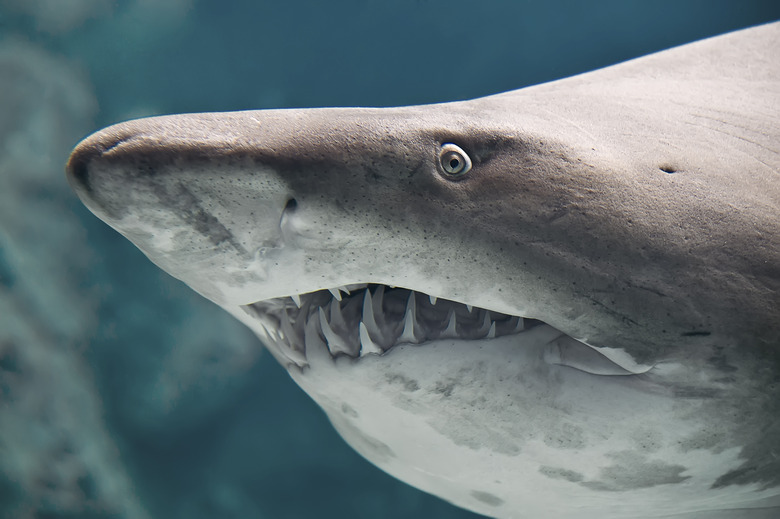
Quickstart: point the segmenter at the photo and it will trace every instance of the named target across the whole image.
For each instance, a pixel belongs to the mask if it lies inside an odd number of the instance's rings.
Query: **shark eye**
[[[446,143],[441,146],[440,155],[440,165],[446,177],[455,178],[460,177],[465,174],[471,169],[472,165],[470,158],[459,146],[451,143]]]

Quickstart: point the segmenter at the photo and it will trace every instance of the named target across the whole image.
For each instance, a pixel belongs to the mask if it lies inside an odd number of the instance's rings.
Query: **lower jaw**
[[[589,375],[546,363],[545,352],[549,344],[564,335],[549,325],[539,324],[522,333],[481,340],[435,339],[422,346],[400,343],[381,356],[369,355],[355,359],[345,355],[331,356],[325,343],[307,343],[307,368],[290,370],[291,377],[325,412],[341,436],[364,457],[397,478],[474,511],[504,518],[479,499],[486,495],[495,496],[495,502],[506,502],[505,510],[526,510],[523,503],[532,502],[538,490],[560,482],[545,477],[541,467],[569,460],[570,454],[553,446],[536,456],[537,446],[570,441],[566,423],[583,423],[598,430],[583,433],[582,444],[601,437],[605,422],[613,432],[637,412],[632,408],[628,416],[620,413],[626,407],[619,405],[622,398],[636,399],[642,409],[650,407],[646,395],[638,393],[632,377],[600,377],[597,385]],[[601,405],[617,411],[598,420],[592,419]],[[571,488],[555,488],[560,496]],[[580,469],[567,461],[565,469]],[[549,516],[540,508],[537,517]]]

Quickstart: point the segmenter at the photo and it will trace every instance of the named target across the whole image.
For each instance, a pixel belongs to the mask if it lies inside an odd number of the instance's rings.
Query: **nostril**
[[[293,243],[296,236],[297,236],[302,232],[300,227],[303,223],[298,215],[296,215],[296,210],[298,206],[298,201],[294,198],[289,198],[286,203],[283,211],[282,211],[279,223],[282,239],[289,243]]]

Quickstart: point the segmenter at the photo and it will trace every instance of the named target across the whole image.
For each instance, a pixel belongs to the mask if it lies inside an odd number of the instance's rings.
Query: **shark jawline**
[[[539,320],[509,315],[433,296],[405,288],[363,283],[344,286],[332,289],[265,300],[242,306],[243,310],[262,325],[266,341],[300,367],[306,366],[307,345],[324,343],[332,356],[362,357],[370,354],[381,355],[401,344],[423,345],[432,341],[447,339],[464,340],[484,340],[521,333],[539,326],[551,327]]]

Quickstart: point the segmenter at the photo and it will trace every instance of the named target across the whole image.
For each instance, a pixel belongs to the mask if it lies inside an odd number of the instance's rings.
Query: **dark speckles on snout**
[[[661,449],[663,442],[663,438],[662,433],[651,428],[643,428],[634,432],[631,436],[635,447],[644,454],[657,452]]]
[[[549,446],[558,449],[580,449],[586,446],[583,429],[575,425],[567,423],[563,423],[560,427],[555,430],[549,432],[544,439],[544,443]]]
[[[475,490],[471,491],[471,496],[481,502],[490,506],[496,507],[500,506],[505,502],[500,498],[487,492]]]

